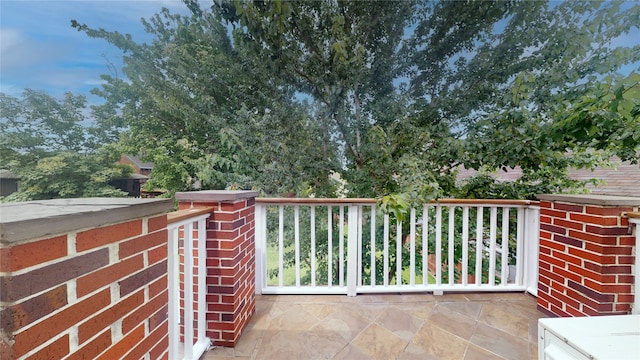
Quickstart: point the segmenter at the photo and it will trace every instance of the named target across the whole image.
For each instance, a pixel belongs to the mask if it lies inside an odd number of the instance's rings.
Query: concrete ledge
[[[77,198],[73,199],[57,199],[4,204],[0,205],[0,244],[9,244],[17,242],[62,234],[77,230],[102,226],[144,217],[162,214],[174,209],[173,199],[101,198]]]
[[[175,193],[175,198],[179,201],[208,202],[228,202],[253,198],[257,197],[260,193],[257,191],[229,190],[203,190],[205,191],[182,192]]]
[[[536,198],[546,201],[558,201],[579,204],[585,204],[605,206],[640,206],[640,197],[615,196],[607,195],[577,194],[539,194]]]

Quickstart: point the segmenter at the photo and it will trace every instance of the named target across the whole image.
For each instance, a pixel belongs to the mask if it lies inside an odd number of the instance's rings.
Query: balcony
[[[535,297],[521,293],[464,293],[436,296],[429,294],[368,294],[349,297],[342,295],[262,295],[257,297],[256,312],[236,347],[217,347],[206,353],[205,360],[241,359],[537,359],[537,318],[546,316],[537,310]]]
[[[177,194],[180,211],[168,213],[173,207],[173,200],[129,199],[67,199],[2,205],[0,253],[1,359],[74,358],[110,359],[125,358],[180,359],[269,358],[536,358],[536,320],[543,316],[583,316],[628,314],[640,310],[636,255],[639,242],[640,199],[568,195],[541,195],[541,202],[444,200],[411,210],[401,220],[380,212],[372,199],[256,199],[253,191],[205,191]]]

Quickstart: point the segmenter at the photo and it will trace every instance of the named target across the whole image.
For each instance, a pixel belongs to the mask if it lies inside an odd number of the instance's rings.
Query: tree
[[[0,168],[8,169],[21,178],[18,191],[2,201],[20,201],[59,198],[102,196],[123,196],[127,194],[107,184],[111,179],[128,175],[132,170],[115,164],[116,158],[105,149],[98,149],[88,132],[87,117],[84,113],[86,106],[86,98],[68,93],[60,101],[42,92],[27,89],[19,99],[0,92],[0,107],[2,111],[0,127]]]
[[[313,186],[317,194],[330,194],[329,172],[335,169],[335,152],[322,145],[318,124],[310,121],[305,106],[294,101],[292,87],[270,71],[261,59],[249,56],[244,48],[232,44],[225,28],[215,13],[200,10],[196,3],[187,3],[192,9],[191,17],[173,13],[166,9],[143,22],[147,31],[155,36],[151,44],[137,44],[130,36],[101,29],[94,30],[73,20],[72,25],[89,36],[104,39],[119,47],[124,53],[124,73],[128,82],[113,76],[102,76],[107,84],[95,92],[107,99],[105,113],[118,114],[122,118],[123,148],[138,153],[155,164],[150,186],[166,188],[171,192],[192,189],[198,185],[203,188],[258,188],[269,194],[284,194],[309,190],[299,184],[301,179]]]
[[[639,21],[640,5],[620,2],[595,3],[590,1],[557,3],[504,1],[500,2],[359,2],[349,1],[287,2],[275,1],[217,2],[209,9],[201,9],[198,2],[186,0],[191,16],[174,15],[164,10],[145,23],[147,31],[157,36],[151,44],[138,44],[127,35],[89,28],[74,21],[73,26],[91,36],[104,39],[123,49],[127,81],[112,76],[98,93],[108,98],[110,120],[128,129],[125,143],[160,165],[159,186],[189,190],[196,182],[209,187],[260,187],[268,193],[330,193],[332,188],[327,176],[332,170],[341,173],[350,196],[378,196],[400,193],[419,201],[455,193],[455,172],[458,166],[489,170],[520,166],[525,176],[509,190],[491,192],[530,198],[537,191],[557,191],[582,185],[566,178],[567,167],[591,167],[614,153],[626,159],[637,159],[636,117],[633,80],[622,83],[621,67],[639,64],[640,47],[612,46],[616,38],[631,31]],[[280,173],[293,173],[306,184],[277,184]],[[599,141],[566,129],[570,126],[598,136]],[[591,104],[589,115],[578,105]],[[303,105],[299,98],[309,99],[311,105]],[[610,115],[597,115],[605,107]],[[297,132],[307,134],[302,142]]]
[[[378,139],[389,125],[403,120],[407,113],[406,102],[396,91],[394,81],[397,77],[398,49],[407,28],[412,22],[415,3],[402,1],[366,2],[343,1],[299,2],[256,2],[220,2],[213,5],[212,10],[218,12],[234,27],[234,34],[239,45],[247,48],[257,57],[269,63],[271,69],[293,85],[298,92],[306,94],[315,100],[317,107],[314,114],[317,122],[322,125],[324,146],[337,146],[344,160],[342,174],[347,181],[349,196],[374,196],[389,190],[387,186],[394,184],[393,175],[397,168],[374,172],[391,164],[374,164],[373,157],[380,149],[370,146],[370,140]],[[338,143],[330,142],[333,137]]]
[[[640,54],[640,46],[612,46],[616,38],[637,27],[640,19],[640,5],[618,2],[599,3],[586,1],[551,4],[543,2],[508,2],[471,4],[460,2],[440,2],[428,10],[404,50],[409,59],[405,74],[411,78],[411,91],[421,105],[421,114],[433,121],[445,121],[458,131],[457,137],[464,139],[463,164],[469,168],[494,170],[520,166],[524,176],[502,193],[520,197],[533,197],[540,192],[556,192],[585,185],[567,178],[568,167],[592,167],[613,154],[625,160],[637,160],[640,155],[638,148],[638,114],[632,110],[638,103],[635,92]],[[620,71],[622,67],[631,65],[631,75],[625,82]],[[465,16],[468,7],[475,8],[476,15]],[[481,21],[468,21],[477,15]]]

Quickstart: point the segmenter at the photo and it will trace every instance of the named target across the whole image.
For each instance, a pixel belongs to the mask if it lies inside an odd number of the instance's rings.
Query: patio
[[[372,294],[349,297],[341,295],[257,295],[255,314],[235,347],[216,347],[203,356],[203,360],[245,359],[537,359],[537,319],[546,316],[536,309],[536,298],[526,293],[469,293],[463,294],[449,293],[438,296],[427,294]]]

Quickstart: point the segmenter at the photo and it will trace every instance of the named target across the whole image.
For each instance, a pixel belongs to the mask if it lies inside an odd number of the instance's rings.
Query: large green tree
[[[624,2],[418,1],[316,1],[312,2],[258,1],[216,2],[205,10],[198,1],[185,0],[190,16],[177,15],[165,10],[143,23],[155,39],[149,44],[136,43],[130,36],[82,25],[74,21],[73,26],[91,36],[104,39],[123,49],[126,79],[105,75],[106,85],[96,92],[108,99],[101,111],[103,124],[123,127],[125,148],[145,155],[156,163],[155,184],[174,190],[189,189],[197,182],[206,187],[258,187],[271,194],[296,193],[332,194],[328,173],[338,171],[346,181],[348,196],[377,196],[399,192],[418,200],[442,195],[487,196],[475,190],[455,191],[455,173],[458,166],[490,171],[520,166],[525,176],[509,188],[490,190],[491,196],[532,197],[535,193],[581,186],[567,178],[567,167],[592,167],[613,154],[630,161],[638,158],[637,64],[640,60],[639,46],[615,46],[617,39],[638,28],[640,4]],[[489,187],[483,180],[473,184]]]
[[[639,103],[637,78],[640,59],[640,45],[616,45],[620,37],[637,30],[640,23],[640,4],[628,2],[608,2],[576,1],[556,3],[536,2],[440,2],[428,7],[423,19],[403,50],[409,59],[405,68],[411,80],[410,90],[420,107],[421,116],[432,121],[447,121],[464,141],[461,163],[470,168],[491,170],[521,167],[524,176],[514,184],[508,184],[482,196],[532,197],[541,192],[555,192],[582,185],[567,178],[568,167],[592,167],[613,155],[625,160],[637,161],[640,154],[640,130],[637,107]],[[475,15],[465,15],[469,9],[474,9]],[[474,22],[469,16],[478,16]]]
[[[481,170],[522,166],[525,175],[507,195],[528,198],[538,191],[557,191],[581,185],[567,178],[567,167],[592,167],[612,153],[626,160],[638,158],[637,115],[628,109],[607,107],[610,114],[600,119],[594,129],[591,119],[600,108],[596,106],[588,117],[578,105],[596,96],[603,98],[617,95],[626,108],[634,106],[633,81],[622,82],[620,71],[625,66],[635,74],[640,55],[639,46],[614,46],[616,39],[637,28],[640,5],[622,2],[564,2],[560,3],[505,1],[379,2],[331,1],[314,2],[249,1],[215,3],[212,8],[233,25],[239,42],[282,74],[301,92],[313,98],[324,110],[316,115],[327,131],[335,136],[344,155],[344,175],[353,196],[373,196],[402,191],[416,198],[451,194],[454,170],[460,165]],[[575,129],[588,129],[598,140],[584,138],[576,141],[554,135],[567,132],[568,123]]]
[[[108,117],[110,124],[121,126],[123,150],[136,152],[155,163],[151,185],[174,191],[188,190],[198,186],[205,188],[258,188],[269,194],[301,193],[313,187],[316,193],[331,194],[330,171],[335,169],[335,150],[323,143],[321,127],[310,118],[308,108],[294,100],[294,88],[270,69],[271,63],[250,55],[245,48],[233,44],[226,28],[215,13],[200,10],[196,3],[188,3],[193,12],[188,16],[175,14],[166,9],[143,22],[147,32],[155,36],[151,43],[137,43],[129,36],[101,29],[92,29],[73,20],[72,25],[92,37],[105,39],[123,50],[124,72],[127,80],[110,75],[102,76],[107,84],[95,92],[108,100],[101,110],[118,117]],[[123,119],[120,123],[113,122],[115,118]]]
[[[86,99],[67,92],[61,100],[41,92],[27,89],[19,99],[0,92],[0,107],[2,111],[0,118],[0,168],[9,170],[20,178],[18,192],[9,195],[4,201],[20,201],[59,198],[102,196],[127,196],[125,193],[108,184],[111,179],[126,176],[132,169],[115,165],[117,157],[104,148],[97,145],[89,131],[90,116],[86,115]]]

